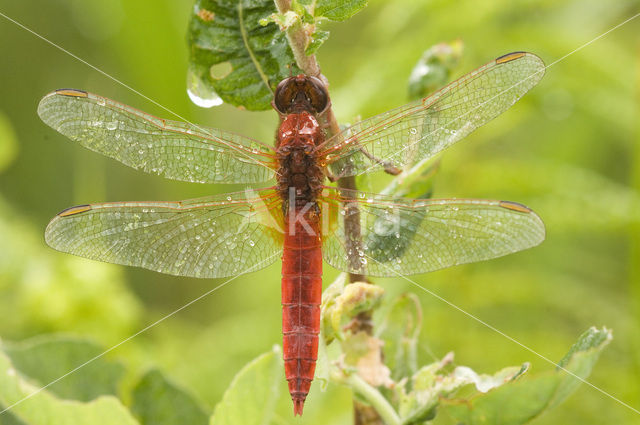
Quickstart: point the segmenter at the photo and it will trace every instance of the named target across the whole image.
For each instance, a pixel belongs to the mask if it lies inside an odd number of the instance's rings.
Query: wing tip
[[[88,98],[89,94],[88,92],[76,89],[64,88],[66,89],[58,89],[47,94],[41,99],[39,103],[37,108],[37,112],[41,119],[48,125],[52,126],[52,118],[46,115],[46,110],[48,106],[48,102],[54,98],[60,96],[78,98]]]
[[[513,211],[531,216],[535,220],[539,226],[539,236],[531,246],[531,247],[536,246],[543,242],[546,238],[546,227],[543,221],[533,210],[526,206],[522,204],[516,202],[510,201],[499,201],[498,204],[501,207]]]

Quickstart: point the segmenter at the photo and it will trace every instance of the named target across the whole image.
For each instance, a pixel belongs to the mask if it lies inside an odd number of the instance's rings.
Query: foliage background
[[[640,406],[640,134],[638,103],[640,99],[640,23],[637,19],[548,69],[543,82],[508,112],[445,153],[433,195],[508,199],[530,205],[547,223],[547,240],[538,248],[489,262],[467,265],[415,277],[416,281],[551,359],[559,360],[581,332],[592,325],[613,327],[614,339],[589,378],[591,382],[636,407]],[[35,114],[38,100],[52,89],[68,87],[90,90],[160,116],[176,118],[6,20],[0,19],[0,332],[3,341],[56,333],[85,336],[107,347],[117,343],[221,282],[182,278],[88,261],[53,252],[45,246],[42,233],[50,217],[69,205],[112,200],[177,200],[239,188],[178,183],[137,172],[74,145],[44,125]],[[407,102],[407,78],[423,50],[436,43],[460,38],[466,47],[456,77],[508,51],[525,50],[540,55],[548,65],[640,10],[640,1],[435,1],[372,0],[369,7],[346,23],[330,24],[331,37],[317,54],[324,73],[330,79],[334,109],[342,122],[372,115]],[[185,35],[193,1],[0,0],[1,11],[193,122],[237,132],[266,141],[272,140],[276,123],[275,112],[246,112],[227,106],[205,111],[191,104],[185,90],[187,55]],[[250,360],[280,341],[279,265],[240,278],[109,354],[127,366],[123,389],[154,366],[194,393],[209,413],[237,371]],[[418,352],[422,364],[455,350],[457,361],[483,373],[531,360],[534,373],[553,368],[534,355],[423,292],[418,292],[426,316]],[[639,417],[585,385],[568,402],[537,420],[539,424],[637,423]],[[352,423],[349,391],[331,386],[324,394],[314,385],[301,423]],[[416,289],[401,279],[379,279],[390,295]],[[288,397],[280,399],[279,424],[292,422]],[[326,266],[327,283],[337,274]]]

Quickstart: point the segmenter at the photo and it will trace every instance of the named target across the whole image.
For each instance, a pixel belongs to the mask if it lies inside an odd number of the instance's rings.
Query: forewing
[[[431,157],[460,140],[476,129],[504,112],[540,81],[544,73],[545,66],[541,59],[531,53],[515,52],[498,58],[455,81],[432,95],[423,99],[373,117],[356,124],[330,139],[317,149],[336,176],[349,176],[382,169],[386,166],[403,167]]]
[[[178,202],[127,202],[86,205],[73,207],[62,212],[52,219],[45,232],[46,243],[54,249],[91,259],[125,265],[136,266],[168,274],[204,278],[215,278],[235,275],[261,269],[277,260],[282,248],[281,203],[273,190],[264,190],[259,193],[238,193]]]
[[[45,123],[72,140],[79,142],[82,146],[117,160],[133,168],[172,179],[191,182],[210,183],[252,183],[263,182],[273,178],[273,149],[257,141],[227,132],[180,122],[161,119],[109,99],[79,90],[66,89],[54,91],[43,98],[38,107],[38,114]]]
[[[321,203],[331,204],[334,209],[341,199],[350,198],[342,207],[334,231],[324,236],[324,259],[337,269],[357,274],[388,277],[424,273],[456,265],[495,258],[536,246],[544,240],[545,230],[543,222],[533,211],[522,205],[506,201],[463,199],[422,200],[401,198],[396,199],[354,191],[341,190],[341,194],[326,195]],[[349,239],[348,224],[354,217],[359,226],[361,234],[360,240]]]

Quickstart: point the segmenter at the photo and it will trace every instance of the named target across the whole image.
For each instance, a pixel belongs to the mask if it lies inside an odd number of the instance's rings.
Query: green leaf
[[[268,424],[273,416],[281,385],[284,378],[282,355],[280,348],[276,345],[273,350],[260,356],[245,366],[235,377],[221,400],[216,406],[210,421],[210,425],[234,425],[241,424],[245,425],[262,424]]]
[[[379,304],[384,293],[384,289],[378,286],[364,282],[354,282],[345,286],[345,279],[341,278],[335,281],[323,294],[322,311],[322,324],[325,338],[330,342],[335,337],[342,340],[342,327],[344,323],[348,321],[361,312],[373,309]]]
[[[399,401],[399,411],[405,425],[422,423],[435,417],[437,408],[441,399],[448,396],[457,390],[472,383],[477,390],[483,393],[517,379],[528,369],[528,364],[516,367],[508,367],[501,370],[492,375],[478,374],[468,367],[458,365],[452,373],[441,373],[444,368],[453,362],[453,353],[449,353],[442,360],[423,367],[412,376],[410,381],[411,389],[408,393],[406,389],[408,385],[407,380],[401,380],[395,390],[396,397]]]
[[[283,31],[291,27],[301,19],[299,15],[295,11],[289,10],[283,14],[277,13],[272,14],[266,18],[260,19],[260,23],[263,27],[267,25],[271,22],[277,24],[281,31]]]
[[[409,89],[409,99],[414,100],[419,99],[427,96],[446,84],[450,80],[452,71],[456,68],[462,55],[463,44],[459,39],[449,43],[442,43],[435,45],[424,51],[420,59],[415,66],[409,78],[408,91]]]
[[[575,375],[583,379],[589,376],[603,348],[611,341],[612,337],[611,331],[605,328],[599,329],[592,327],[581,335],[578,340],[571,348],[562,360],[558,363],[559,367],[563,368],[570,371]],[[558,368],[557,372],[562,378],[551,403],[549,407],[553,407],[564,401],[567,397],[573,393],[582,382],[577,378]]]
[[[47,390],[62,398],[84,401],[89,401],[101,395],[116,395],[118,384],[124,373],[124,368],[121,364],[102,357],[92,360],[104,351],[102,347],[86,340],[62,336],[47,336],[32,339],[18,343],[4,343],[3,348],[15,367],[22,374],[36,381],[39,385],[44,386],[91,360],[91,362],[47,388]]]
[[[318,0],[315,9],[315,17],[324,17],[334,21],[343,21],[348,19],[367,6],[368,0]]]
[[[223,101],[252,110],[262,110],[269,109],[275,87],[282,79],[299,72],[285,35],[274,22],[261,25],[261,20],[269,17],[277,12],[273,0],[197,0],[195,5],[188,32],[188,42],[190,49],[189,89],[191,97],[198,103],[207,101],[219,96]],[[216,75],[216,66],[226,66],[228,72]]]
[[[321,334],[328,345],[331,342],[336,338],[341,338],[341,328],[336,328],[333,322],[333,311],[338,308],[337,302],[347,283],[347,276],[345,273],[341,273],[322,293],[321,314]]]
[[[556,406],[567,398],[590,373],[602,350],[611,340],[612,336],[611,332],[604,328],[600,330],[593,328],[584,333],[561,362],[563,366],[569,373],[562,369],[558,369],[552,373],[511,381],[486,393],[480,393],[463,402],[459,400],[452,400],[443,402],[441,407],[446,409],[449,414],[459,421],[469,425],[489,424],[494,425],[517,425],[526,423],[539,415],[544,411]]]
[[[399,381],[404,377],[412,376],[417,371],[417,346],[418,338],[422,325],[422,311],[419,299],[415,294],[404,294],[396,299],[380,324],[377,328],[377,334],[384,342],[385,363],[392,370],[392,377],[394,381]]]
[[[305,50],[305,55],[309,56],[315,53],[321,46],[329,37],[330,33],[328,31],[320,30],[316,30],[311,36],[311,40]]]
[[[139,424],[117,398],[110,396],[101,396],[90,402],[85,403],[73,400],[62,400],[45,389],[40,391],[41,387],[27,380],[12,364],[9,357],[4,353],[0,351],[0,405],[11,408],[10,412],[24,424],[29,425],[84,425],[88,424],[97,425],[134,425]]]
[[[153,369],[148,372],[142,377],[133,390],[132,411],[143,425],[172,425],[180,423],[195,425],[206,425],[208,421],[208,416],[193,396],[165,378],[160,371]]]
[[[467,406],[442,404],[441,408],[445,408],[451,416],[468,425],[485,424],[497,425],[516,424],[524,424],[539,415],[547,406],[552,395],[557,388],[558,382],[555,376],[545,375],[526,380],[518,381],[511,385],[506,385],[489,392],[472,400]]]
[[[438,404],[439,398],[455,390],[465,384],[460,380],[456,379],[450,374],[439,373],[453,361],[453,353],[449,353],[441,360],[422,367],[408,379],[400,380],[395,389],[395,397],[398,401],[398,412],[403,419],[402,424],[416,424],[421,423],[434,418]]]
[[[566,368],[574,357],[577,356],[608,343],[612,336],[610,331],[605,328],[599,331],[596,327],[592,327],[581,335],[578,340],[570,349],[566,355],[558,363],[558,368]]]

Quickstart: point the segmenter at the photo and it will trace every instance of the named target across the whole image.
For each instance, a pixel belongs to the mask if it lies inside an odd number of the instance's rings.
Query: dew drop
[[[190,69],[187,75],[187,93],[192,102],[198,106],[205,108],[209,108],[221,105],[223,101],[218,94],[201,79],[198,76],[194,71]]]

